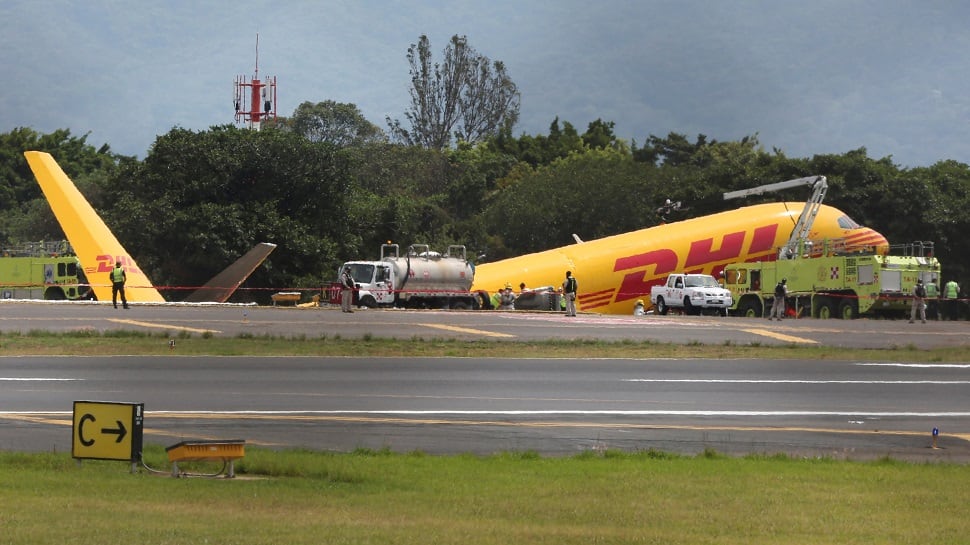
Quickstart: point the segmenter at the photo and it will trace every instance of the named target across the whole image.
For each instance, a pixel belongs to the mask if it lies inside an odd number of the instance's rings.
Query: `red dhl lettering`
[[[109,273],[114,269],[115,263],[119,262],[122,264],[122,268],[127,272],[141,274],[141,272],[135,264],[133,259],[126,255],[113,257],[109,255],[99,255],[96,259],[98,266],[95,272],[102,273]]]
[[[617,259],[614,268],[614,273],[632,269],[639,269],[624,275],[613,302],[617,303],[649,295],[652,286],[661,284],[668,274],[676,271],[680,260],[676,252],[671,249],[663,249]],[[749,231],[740,231],[722,236],[720,247],[714,250],[714,237],[694,241],[689,244],[689,252],[683,268],[689,273],[700,273],[717,274],[723,269],[725,264],[741,258],[745,237]],[[778,224],[771,224],[752,229],[753,235],[748,250],[748,255],[773,250]],[[647,276],[651,264],[653,268],[653,275]],[[590,301],[590,307],[600,306],[606,303],[594,304]],[[711,271],[705,271],[709,266]]]

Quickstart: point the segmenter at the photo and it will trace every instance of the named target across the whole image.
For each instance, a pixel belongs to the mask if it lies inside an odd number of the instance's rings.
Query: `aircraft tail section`
[[[27,150],[25,156],[59,223],[81,262],[88,280],[97,298],[102,301],[111,301],[111,288],[110,273],[116,262],[121,262],[127,276],[126,295],[129,302],[164,302],[164,299],[73,183],[49,153]]]
[[[276,244],[268,243],[259,243],[247,253],[214,277],[204,285],[185,298],[185,302],[215,302],[224,303],[236,290],[268,256],[276,248]]]

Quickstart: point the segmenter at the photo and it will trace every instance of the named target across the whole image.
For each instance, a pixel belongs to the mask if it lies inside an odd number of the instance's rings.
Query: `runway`
[[[889,456],[913,461],[970,461],[970,363],[953,365],[780,360],[653,359],[544,359],[408,358],[110,356],[106,357],[4,357],[0,347],[0,450],[70,451],[73,401],[92,400],[145,403],[145,442],[169,445],[185,440],[239,439],[264,447],[347,451],[362,448],[438,454],[534,451],[549,456],[611,449],[696,454],[708,449],[735,455],[754,453],[868,459]],[[801,320],[781,323],[736,318],[585,316],[567,320],[563,315],[486,312],[364,311],[349,315],[329,310],[238,307],[136,307],[126,312],[97,305],[0,304],[0,331],[145,328],[229,336],[256,334],[395,338],[400,339],[461,338],[505,341],[578,338],[696,343],[822,344],[840,346],[964,346],[967,322],[916,324],[887,321]]]
[[[0,332],[13,331],[127,330],[235,337],[242,335],[265,335],[313,338],[323,337],[413,339],[444,339],[530,341],[557,339],[626,340],[680,343],[833,346],[852,348],[913,348],[970,347],[970,321],[939,321],[911,324],[904,320],[826,320],[806,319],[778,321],[729,317],[697,316],[629,316],[582,314],[570,319],[559,313],[487,311],[358,310],[350,315],[331,308],[260,307],[231,305],[132,305],[131,310],[113,309],[109,303],[26,303],[0,300]]]

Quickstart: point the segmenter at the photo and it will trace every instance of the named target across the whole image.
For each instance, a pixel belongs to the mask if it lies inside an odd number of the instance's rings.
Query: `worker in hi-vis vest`
[[[110,274],[112,285],[112,299],[113,305],[117,310],[117,301],[119,292],[124,310],[129,308],[125,293],[126,274],[119,260]]]

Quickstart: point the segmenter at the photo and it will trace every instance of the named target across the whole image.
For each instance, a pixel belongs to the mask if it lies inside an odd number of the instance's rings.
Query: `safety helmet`
[[[644,304],[643,300],[642,299],[638,299],[636,302],[636,306],[637,305],[643,306]]]

